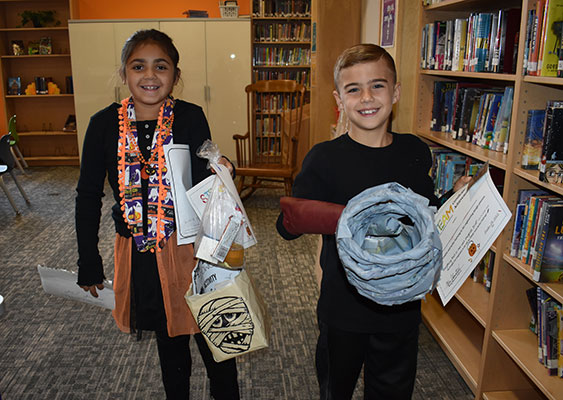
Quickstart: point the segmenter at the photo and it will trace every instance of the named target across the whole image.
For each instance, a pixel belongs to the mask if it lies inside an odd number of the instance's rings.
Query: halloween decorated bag
[[[194,294],[194,286],[193,284],[185,295],[185,299],[213,355],[214,360],[219,362],[269,346],[270,322],[264,302],[247,271],[243,269],[233,278],[214,285],[214,289],[206,293],[200,294]]]

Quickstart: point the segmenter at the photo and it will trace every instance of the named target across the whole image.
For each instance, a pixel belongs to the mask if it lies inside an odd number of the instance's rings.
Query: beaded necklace
[[[172,141],[172,130],[174,101],[172,97],[168,97],[160,108],[149,160],[145,160],[139,148],[133,97],[121,101],[122,107],[118,109],[119,123],[118,156],[118,178],[123,216],[129,227],[137,247],[140,252],[160,250],[175,229],[174,218],[174,207],[167,164],[164,154],[163,146]],[[141,179],[148,180],[148,204],[144,208],[141,190]],[[147,233],[143,229],[143,214],[146,210],[147,214]]]

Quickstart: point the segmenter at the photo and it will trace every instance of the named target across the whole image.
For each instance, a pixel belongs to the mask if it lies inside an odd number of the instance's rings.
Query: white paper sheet
[[[208,202],[210,198],[210,193],[216,178],[216,175],[212,175],[210,176],[191,188],[186,193],[187,198],[198,217],[201,220],[203,213]]]
[[[188,145],[178,144],[169,144],[164,146],[164,150],[170,173],[170,182],[172,193],[174,200],[175,216],[175,220],[177,235],[177,244],[180,245],[194,243],[199,227],[199,219],[185,195],[186,191],[192,187],[191,168],[191,157]]]
[[[445,306],[462,285],[481,259],[489,249],[510,219],[511,213],[495,186],[490,176],[487,165],[487,172],[471,186],[467,185],[454,194],[438,211],[435,216],[435,223],[439,232],[443,250],[443,267],[437,287],[442,302]]]
[[[113,288],[111,282],[105,281],[103,290],[97,290],[98,298],[93,297],[90,293],[85,291],[77,285],[77,274],[70,271],[59,269],[54,269],[38,265],[38,270],[43,288],[46,293],[72,300],[94,305],[113,310],[115,307],[115,300]]]

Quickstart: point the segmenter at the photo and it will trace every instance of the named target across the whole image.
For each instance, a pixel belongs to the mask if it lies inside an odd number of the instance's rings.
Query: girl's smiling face
[[[138,120],[157,119],[160,108],[164,101],[170,94],[174,86],[178,82],[179,76],[179,70],[176,70],[172,61],[159,45],[153,42],[148,42],[138,46],[131,54],[127,61],[124,72],[123,78],[129,89],[133,97],[135,105],[136,116]]]

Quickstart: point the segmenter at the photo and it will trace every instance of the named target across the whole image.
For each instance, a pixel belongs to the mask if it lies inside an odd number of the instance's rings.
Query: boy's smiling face
[[[338,105],[345,113],[350,121],[349,136],[364,144],[374,143],[376,136],[383,140],[387,132],[387,126],[392,107],[398,100],[400,95],[400,85],[396,83],[392,72],[385,62],[381,60],[361,63],[342,69],[338,81],[338,90],[333,92],[335,98]]]

